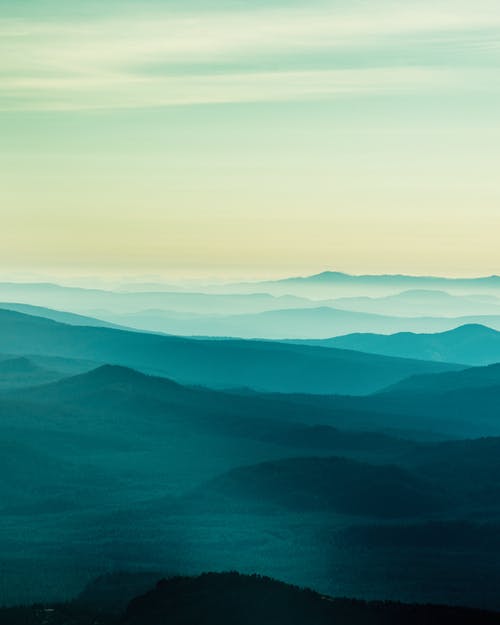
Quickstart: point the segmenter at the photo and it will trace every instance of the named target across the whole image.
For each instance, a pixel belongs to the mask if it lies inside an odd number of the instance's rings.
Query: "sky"
[[[327,269],[361,273],[403,272],[412,274],[483,275],[500,272],[498,237],[500,230],[500,5],[497,0],[462,0],[238,1],[208,0],[160,1],[0,0],[0,264],[2,275],[67,274],[252,277],[313,273]]]

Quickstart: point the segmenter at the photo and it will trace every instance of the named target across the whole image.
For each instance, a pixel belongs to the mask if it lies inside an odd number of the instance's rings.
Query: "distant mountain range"
[[[278,340],[282,339],[323,338],[348,334],[356,332],[370,332],[386,334],[402,331],[415,332],[439,332],[453,329],[465,324],[481,324],[500,330],[500,316],[434,317],[399,317],[336,309],[329,306],[316,308],[294,308],[283,310],[275,310],[252,314],[224,315],[213,316],[162,312],[121,315],[106,314],[105,318],[112,322],[146,331],[158,331],[185,336],[249,338]]]
[[[124,365],[144,372],[169,377],[183,383],[196,384],[219,388],[234,388],[247,387],[265,391],[290,392],[362,394],[373,392],[415,374],[460,369],[459,365],[408,360],[343,350],[269,342],[232,340],[225,341],[197,340],[99,327],[67,325],[43,318],[0,309],[0,344],[5,352],[13,354],[36,354]]]
[[[464,293],[443,291],[433,282],[426,288],[415,288],[378,293],[374,296],[342,297],[342,292],[332,285],[357,283],[359,277],[340,274],[323,274],[319,277],[299,278],[297,284],[330,285],[324,293],[265,293],[268,283],[249,284],[246,293],[231,292],[239,285],[219,285],[220,293],[207,287],[207,292],[167,291],[120,292],[33,283],[0,283],[0,301],[4,300],[3,308],[40,316],[75,325],[123,326],[148,331],[185,335],[276,339],[325,338],[357,332],[392,333],[403,331],[416,332],[442,332],[467,323],[481,324],[500,329],[500,291],[473,289]],[[496,284],[495,278],[463,281],[448,280],[452,286],[463,283],[472,285]],[[368,277],[375,285],[391,276]],[[395,276],[396,281],[413,280],[417,278]],[[295,285],[295,278],[277,284]]]
[[[332,300],[332,307],[355,311],[396,316],[441,316],[454,317],[472,315],[491,315],[496,316],[500,314],[500,297],[493,295],[483,295],[479,294],[467,295],[457,295],[438,290],[432,290],[414,289],[395,294],[382,297],[346,297]]]
[[[107,623],[134,625],[192,622],[234,623],[234,614],[243,615],[237,623],[399,623],[491,622],[492,615],[455,609],[331,599],[329,595],[500,608],[500,486],[500,332],[496,331],[499,277],[466,281],[398,276],[351,276],[328,273],[270,284],[206,286],[206,292],[171,291],[113,292],[41,284],[0,286],[0,354],[0,512],[0,604],[39,603],[32,608],[0,610],[0,622],[36,625]],[[233,574],[198,576],[204,571],[254,571],[326,593],[318,595],[263,578]],[[68,601],[94,576],[108,571],[131,571],[91,584],[77,601],[52,606],[51,601]],[[393,333],[391,328],[438,330],[435,334]],[[215,337],[172,335],[165,331],[220,335]],[[268,337],[253,340],[231,338],[231,334]],[[158,575],[174,575],[156,586]],[[259,293],[233,291],[247,287]]]
[[[468,278],[452,278],[428,276],[390,275],[355,275],[333,271],[325,271],[311,276],[291,277],[278,280],[227,285],[226,288],[239,293],[260,291],[275,294],[293,294],[308,297],[335,297],[343,294],[364,295],[368,294],[387,295],[410,289],[423,289],[442,290],[465,294],[472,292],[500,292],[500,276],[495,275],[486,277]]]
[[[268,310],[313,306],[318,305],[305,298],[285,295],[276,296],[263,292],[254,292],[245,294],[221,293],[189,292],[184,290],[172,291],[159,290],[139,291],[112,291],[100,289],[87,289],[48,283],[16,283],[0,282],[0,300],[3,301],[80,312],[98,317],[101,312],[116,313],[130,313],[140,311],[164,311],[202,314],[230,314],[262,312]]]

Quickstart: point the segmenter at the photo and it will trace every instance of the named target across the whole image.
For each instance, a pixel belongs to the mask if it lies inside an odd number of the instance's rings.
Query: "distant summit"
[[[388,274],[351,274],[338,271],[327,270],[315,274],[299,276],[292,276],[279,279],[249,283],[229,284],[225,285],[225,291],[230,292],[248,293],[257,291],[269,293],[275,295],[282,294],[320,298],[346,296],[389,295],[410,289],[441,290],[464,295],[475,293],[483,293],[500,292],[500,276],[496,275],[473,277],[469,278],[422,275]]]
[[[500,276],[495,274],[488,276],[482,276],[471,278],[458,278],[427,275],[387,274],[351,274],[344,272],[326,270],[320,273],[303,276],[294,276],[273,281],[276,282],[282,282],[294,280],[303,281],[334,281],[341,280],[364,281],[388,281],[427,282],[427,281],[458,284],[459,283],[474,283],[478,282],[485,283],[491,282],[500,284]]]

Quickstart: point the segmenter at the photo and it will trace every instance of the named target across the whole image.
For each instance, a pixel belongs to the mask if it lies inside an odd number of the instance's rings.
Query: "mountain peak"
[[[120,365],[112,364],[105,364],[77,377],[84,377],[87,379],[91,379],[94,381],[119,382],[143,379],[148,376],[131,368]]]
[[[498,331],[488,326],[476,323],[468,323],[470,324],[465,324],[453,329],[448,331],[448,334],[473,334],[477,336],[482,335],[488,336],[499,335]]]

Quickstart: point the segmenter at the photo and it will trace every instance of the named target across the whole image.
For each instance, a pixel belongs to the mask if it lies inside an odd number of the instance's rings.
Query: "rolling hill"
[[[0,282],[0,301],[17,302],[16,306],[32,305],[72,311],[95,316],[101,311],[120,315],[140,311],[153,311],[165,311],[189,313],[224,314],[252,313],[284,308],[314,306],[314,303],[304,298],[289,296],[274,296],[264,292],[257,292],[245,294],[191,292],[184,290],[165,290],[156,285],[156,290],[140,290],[124,289],[118,290],[88,289],[48,283],[14,283]]]

